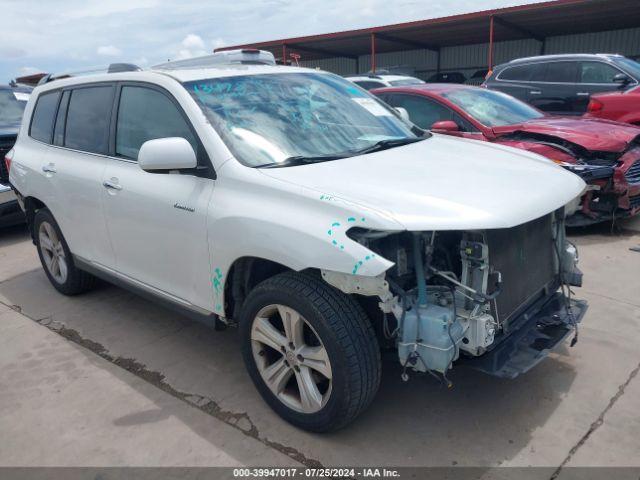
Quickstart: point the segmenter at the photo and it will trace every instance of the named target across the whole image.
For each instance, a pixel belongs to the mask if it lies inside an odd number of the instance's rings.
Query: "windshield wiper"
[[[255,168],[278,168],[283,167],[304,165],[345,158],[349,155],[323,155],[319,156],[292,156],[287,158],[282,161],[265,164],[256,166]]]
[[[358,155],[371,153],[380,151],[424,140],[429,137],[420,137],[416,138],[389,139],[379,141],[374,144],[364,148],[353,153]]]

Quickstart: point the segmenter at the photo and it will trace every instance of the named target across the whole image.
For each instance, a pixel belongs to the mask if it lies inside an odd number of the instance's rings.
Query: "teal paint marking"
[[[221,281],[223,277],[223,275],[220,269],[219,268],[215,268],[214,270],[214,274],[212,278],[212,282],[215,293],[219,295],[221,292]]]
[[[331,224],[331,228],[327,232],[328,236],[332,236],[333,237],[339,233],[338,228],[342,226],[342,225],[339,221],[335,221]],[[356,274],[358,270],[363,264],[363,262],[375,257],[374,253],[369,255],[367,255],[363,261],[356,262],[352,271],[353,274]],[[339,243],[335,238],[331,240],[331,244],[343,251],[345,250],[344,244]],[[352,216],[347,218],[346,223],[351,224],[357,223],[357,218]],[[327,199],[330,197],[323,195],[321,195],[320,199]],[[361,217],[360,220],[361,222],[365,222],[365,217]]]

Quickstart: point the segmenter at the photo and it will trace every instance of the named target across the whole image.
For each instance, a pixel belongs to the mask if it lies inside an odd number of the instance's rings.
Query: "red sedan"
[[[635,215],[640,212],[640,127],[599,119],[567,118],[550,116],[506,94],[482,88],[452,84],[428,84],[419,86],[375,89],[371,91],[391,106],[406,110],[411,121],[421,128],[444,134],[491,142],[531,151],[551,159],[584,178],[590,186],[582,199],[581,210],[567,222],[575,226]]]
[[[613,120],[638,125],[640,126],[640,87],[636,87],[630,90],[618,92],[612,92],[592,95],[584,118],[599,118]]]

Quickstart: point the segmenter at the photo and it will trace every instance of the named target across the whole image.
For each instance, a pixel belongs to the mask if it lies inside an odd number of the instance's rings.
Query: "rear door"
[[[532,90],[535,90],[530,83],[531,79],[537,76],[541,68],[541,64],[523,64],[521,65],[508,66],[499,72],[494,79],[487,81],[488,87],[510,95],[524,102],[529,102],[531,97]]]
[[[114,262],[113,253],[107,235],[101,200],[102,190],[101,183],[106,161],[110,120],[115,88],[113,84],[93,84],[75,87],[51,93],[39,97],[30,130],[30,137],[50,145],[46,150],[46,155],[39,157],[41,173],[47,184],[45,189],[50,195],[45,201],[59,224],[73,254],[89,261],[112,266]],[[52,101],[55,97],[55,127],[51,136],[46,131],[46,125],[37,123],[38,113],[42,100]],[[51,108],[42,102],[42,107]]]
[[[137,163],[138,151],[145,141],[157,138],[182,137],[189,141],[203,164],[207,162],[203,148],[183,111],[169,93],[159,87],[137,83],[123,83],[115,94],[119,100],[112,130],[112,156],[103,175],[103,196],[109,235],[115,251],[117,272],[129,279],[164,294],[171,300],[186,304],[196,304],[196,291],[209,283],[208,248],[206,228],[208,204],[213,190],[214,180],[196,175],[196,171],[148,173],[142,170]]]
[[[528,102],[535,107],[548,113],[560,115],[571,115],[576,114],[574,104],[577,93],[578,86],[577,82],[578,76],[578,62],[574,61],[554,61],[543,64],[539,64],[540,69],[533,73],[530,84],[531,86]]]

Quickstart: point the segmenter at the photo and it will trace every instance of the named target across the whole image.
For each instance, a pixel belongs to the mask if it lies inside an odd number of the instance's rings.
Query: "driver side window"
[[[392,106],[403,108],[407,111],[412,122],[422,129],[430,130],[434,123],[447,120],[454,121],[463,132],[473,131],[473,127],[462,119],[461,117],[447,107],[429,99],[413,95],[399,94],[389,94],[386,101]]]
[[[135,86],[123,86],[121,91],[116,130],[116,155],[120,157],[135,160],[143,143],[149,140],[168,137],[180,137],[186,139],[192,146],[195,152],[198,152],[198,144],[195,137],[181,112],[167,96],[160,92],[151,88]]]

